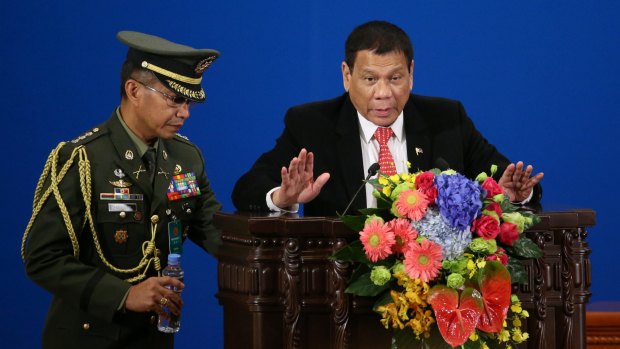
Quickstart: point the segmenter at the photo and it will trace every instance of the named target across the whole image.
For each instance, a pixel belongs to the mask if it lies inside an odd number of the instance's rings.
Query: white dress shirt
[[[367,175],[367,169],[373,164],[378,162],[380,145],[373,135],[379,126],[376,125],[368,120],[358,112],[359,127],[360,140],[363,159],[363,165]],[[403,125],[403,111],[389,127],[393,130],[393,135],[388,141],[388,146],[394,160],[397,173],[404,173],[408,172],[407,161],[407,150],[406,137]],[[377,200],[372,194],[374,189],[372,185],[366,183],[366,197],[367,207],[377,207]]]

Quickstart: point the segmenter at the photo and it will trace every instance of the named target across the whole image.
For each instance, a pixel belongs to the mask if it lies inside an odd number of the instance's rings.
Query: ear
[[[414,64],[414,60],[412,59],[410,64],[409,71],[409,78],[410,92],[413,88],[413,82]]]
[[[132,104],[137,103],[140,98],[140,90],[139,85],[135,80],[129,79],[125,82],[124,87],[125,91],[128,101],[132,103]]]
[[[351,71],[346,62],[343,61],[341,67],[342,71],[343,83],[345,91],[349,91],[351,80]]]

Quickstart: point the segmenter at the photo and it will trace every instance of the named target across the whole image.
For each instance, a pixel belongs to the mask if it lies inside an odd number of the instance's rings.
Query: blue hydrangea
[[[481,188],[478,182],[473,181],[460,174],[449,175],[444,174],[435,177],[434,181],[438,191],[436,202],[441,214],[446,220],[449,225],[462,231],[468,229],[473,221],[479,214],[482,207],[481,194]]]
[[[444,257],[451,260],[460,257],[471,242],[472,238],[469,227],[462,231],[449,225],[442,216],[436,207],[429,207],[424,218],[416,222],[412,222],[412,226],[417,230],[419,234],[436,243],[441,246]]]

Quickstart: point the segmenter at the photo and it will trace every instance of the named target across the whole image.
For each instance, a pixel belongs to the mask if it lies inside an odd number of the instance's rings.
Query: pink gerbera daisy
[[[420,244],[414,241],[410,244],[409,249],[405,254],[404,264],[407,274],[412,278],[418,278],[426,282],[434,279],[438,274],[442,265],[441,261],[443,257],[441,246],[436,243],[429,240],[425,240]]]
[[[403,254],[408,250],[409,242],[417,238],[418,233],[412,226],[409,220],[400,218],[397,219],[394,219],[388,223],[390,230],[394,231],[395,242],[391,249],[394,253]]]
[[[418,191],[409,189],[401,192],[395,204],[397,210],[399,215],[410,219],[416,221],[418,221],[424,217],[429,202],[424,194]]]
[[[372,220],[371,222],[366,224],[364,228],[360,233],[360,241],[362,242],[367,257],[373,262],[383,259],[391,254],[392,247],[395,242],[394,234],[387,225],[378,220]]]

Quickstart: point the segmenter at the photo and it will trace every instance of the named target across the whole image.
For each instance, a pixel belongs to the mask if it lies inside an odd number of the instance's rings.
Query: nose
[[[177,108],[177,111],[176,116],[180,118],[185,120],[185,119],[189,118],[190,114],[189,109],[189,103],[183,103],[182,105]]]
[[[388,98],[392,96],[392,92],[391,87],[389,81],[383,80],[385,79],[381,79],[376,83],[375,88],[374,95],[376,99],[383,99]]]

